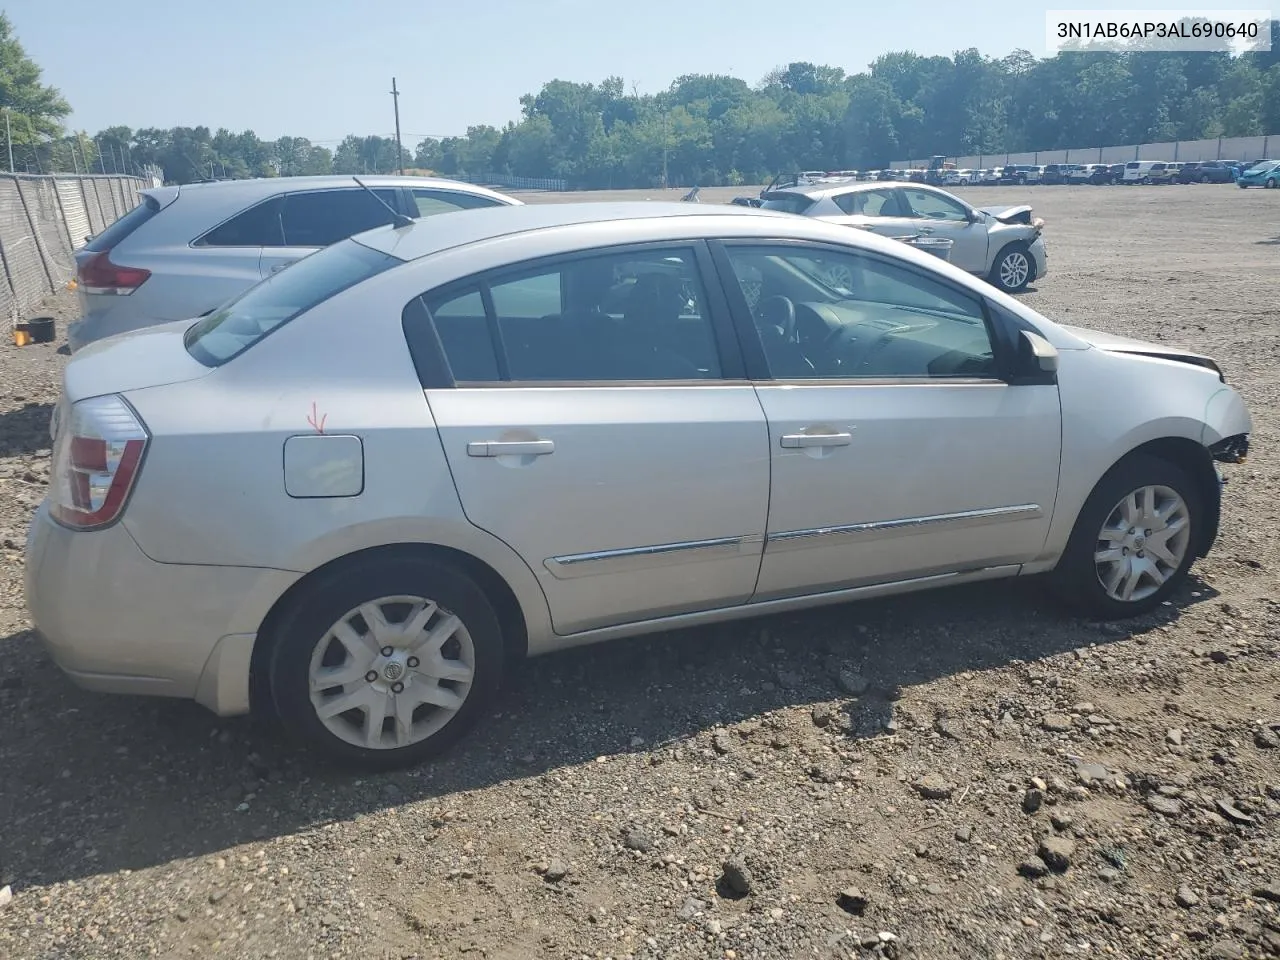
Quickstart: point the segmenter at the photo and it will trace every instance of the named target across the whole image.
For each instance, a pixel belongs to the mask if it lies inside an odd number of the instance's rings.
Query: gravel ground
[[[1155,616],[1116,628],[1066,618],[1031,584],[1008,583],[831,609],[584,649],[529,664],[496,715],[445,761],[392,775],[356,777],[307,762],[248,720],[220,721],[193,704],[89,695],[70,686],[32,638],[20,591],[25,526],[48,478],[47,421],[63,359],[49,346],[0,349],[0,958],[547,958],[1050,957],[1079,956],[1243,958],[1280,955],[1280,629],[1276,600],[1280,558],[1280,377],[1280,192],[1195,187],[971,189],[981,204],[1030,199],[1046,221],[1052,271],[1025,299],[1053,318],[1214,353],[1255,415],[1254,456],[1230,472],[1221,539],[1182,596]],[[65,296],[43,311],[67,319],[74,307]],[[703,190],[704,201],[749,190]]]

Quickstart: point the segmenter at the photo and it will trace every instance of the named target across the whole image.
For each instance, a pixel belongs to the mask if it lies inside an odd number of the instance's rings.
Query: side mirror
[[[1056,348],[1040,335],[1023,329],[1018,344],[1018,379],[1042,382],[1054,382],[1059,366],[1059,354]]]

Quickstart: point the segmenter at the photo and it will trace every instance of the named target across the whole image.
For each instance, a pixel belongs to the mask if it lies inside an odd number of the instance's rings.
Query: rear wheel
[[[1278,182],[1276,178],[1272,177],[1265,180],[1265,188],[1272,189],[1277,188]]]
[[[303,589],[273,632],[269,671],[272,697],[286,732],[336,759],[374,768],[391,768],[419,762],[446,749],[466,733],[495,697],[503,669],[503,646],[498,617],[477,584],[451,566],[426,556],[386,555],[318,579]]]
[[[1099,619],[1118,619],[1144,614],[1166,600],[1180,585],[1195,557],[1194,540],[1203,521],[1203,500],[1191,476],[1178,465],[1148,455],[1135,455],[1118,464],[1099,482],[1081,510],[1067,547],[1050,579],[1057,593],[1081,612]]]

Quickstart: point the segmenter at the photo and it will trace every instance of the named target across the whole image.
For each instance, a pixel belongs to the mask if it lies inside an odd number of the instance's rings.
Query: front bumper
[[[98,692],[153,695],[194,699],[223,716],[249,711],[249,664],[264,593],[281,594],[298,574],[254,568],[162,564],[148,558],[121,524],[90,532],[71,531],[54,522],[43,503],[31,523],[27,542],[25,573],[26,601],[38,633],[55,662],[78,686]]]
[[[1047,274],[1047,249],[1043,237],[1037,237],[1030,246],[1029,250],[1034,268],[1034,274],[1031,281],[1039,280]]]

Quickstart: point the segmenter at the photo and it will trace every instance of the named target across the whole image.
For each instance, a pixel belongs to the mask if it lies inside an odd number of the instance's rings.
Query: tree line
[[[1041,59],[1022,49],[997,59],[972,48],[947,56],[923,56],[907,51],[882,54],[866,72],[847,74],[843,68],[795,61],[752,84],[730,75],[682,75],[660,94],[640,94],[615,76],[594,84],[555,80],[520,98],[521,118],[502,127],[471,125],[463,136],[426,139],[398,150],[393,137],[351,135],[332,148],[292,135],[264,141],[251,130],[109,127],[95,134],[67,133],[60,124],[71,108],[25,56],[0,13],[0,105],[10,107],[16,166],[31,172],[84,169],[94,172],[136,172],[146,164],[161,168],[167,181],[181,183],[208,178],[395,172],[400,167],[474,179],[495,174],[565,180],[575,189],[759,183],[782,171],[882,167],[897,158],[1027,151],[1280,133],[1280,21],[1271,21],[1272,50],[1252,53],[1067,52]]]

